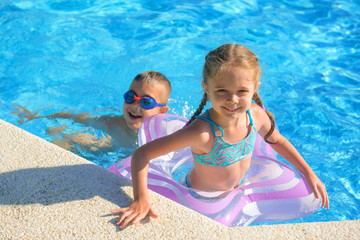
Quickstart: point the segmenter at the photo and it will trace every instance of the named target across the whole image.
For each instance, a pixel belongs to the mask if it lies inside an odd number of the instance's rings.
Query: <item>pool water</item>
[[[26,130],[49,141],[56,142],[80,132],[93,134],[99,139],[105,138],[101,131],[68,119],[32,118],[32,114],[45,115],[62,111],[85,112],[92,115],[121,114],[123,101],[122,94],[128,89],[130,81],[139,73],[148,70],[160,71],[170,79],[173,89],[169,105],[171,113],[187,117],[191,116],[199,104],[202,95],[201,74],[205,55],[211,50],[225,43],[237,43],[245,45],[259,57],[263,73],[261,80],[260,93],[266,107],[275,114],[278,128],[295,146],[325,184],[330,198],[331,210],[322,209],[310,216],[294,222],[332,221],[360,219],[360,163],[360,2],[351,0],[337,1],[312,0],[291,1],[287,0],[273,1],[176,1],[66,0],[5,0],[0,3],[0,103],[0,118]],[[76,146],[71,150],[103,167],[107,167],[131,153],[132,148],[101,150],[98,145],[91,148]]]

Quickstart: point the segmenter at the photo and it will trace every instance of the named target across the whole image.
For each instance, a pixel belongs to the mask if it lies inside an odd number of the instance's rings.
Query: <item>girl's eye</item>
[[[218,90],[217,91],[217,92],[222,93],[228,92],[224,89],[220,89]]]

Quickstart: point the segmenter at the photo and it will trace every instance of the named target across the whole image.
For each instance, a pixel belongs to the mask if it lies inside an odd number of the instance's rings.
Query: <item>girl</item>
[[[189,121],[188,126],[168,136],[157,139],[142,146],[135,151],[132,157],[132,174],[134,197],[134,201],[129,207],[113,210],[112,213],[122,213],[117,223],[122,229],[130,223],[136,223],[148,215],[156,219],[157,215],[150,204],[147,185],[148,164],[150,160],[167,153],[190,146],[194,156],[194,166],[186,177],[186,184],[192,188],[204,191],[227,191],[236,188],[241,181],[250,165],[252,152],[254,147],[257,132],[283,157],[303,173],[317,198],[322,197],[322,207],[329,207],[328,196],[324,185],[290,142],[275,129],[272,114],[262,108],[262,103],[257,91],[260,85],[259,81],[261,73],[257,57],[248,49],[240,45],[227,44],[209,52],[205,59],[202,85],[205,91],[200,106]],[[199,116],[208,99],[210,99],[212,108]],[[253,99],[257,104],[252,104]]]

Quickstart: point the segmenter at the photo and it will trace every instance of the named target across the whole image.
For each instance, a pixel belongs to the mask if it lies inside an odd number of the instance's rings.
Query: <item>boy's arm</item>
[[[38,112],[34,112],[34,113],[30,111],[25,107],[18,105],[14,105],[10,111],[10,113],[19,116],[20,120],[18,121],[20,125],[33,119],[40,118],[44,118],[57,119],[55,118],[71,119],[77,123],[81,123],[86,125],[95,118],[96,117],[94,117],[87,113],[73,113],[68,111],[64,112],[57,112],[52,114],[46,115],[39,115]]]
[[[30,121],[30,120],[43,117],[43,116],[38,115],[38,112],[34,112],[34,113],[30,111],[25,107],[18,105],[11,105],[10,112],[10,113],[18,116],[19,117],[18,124],[21,125],[26,122]]]
[[[61,118],[66,119],[70,119],[77,123],[82,123],[80,124],[88,125],[95,117],[87,113],[74,113],[67,111],[65,112],[58,112],[44,116],[42,117],[51,118],[49,119]]]
[[[77,123],[83,124],[84,125],[93,127],[99,129],[103,131],[107,131],[113,126],[115,125],[118,126],[122,125],[120,124],[122,116],[107,115],[97,116],[93,116],[88,113],[74,113],[68,111],[64,112],[59,112],[43,116],[52,119],[59,118],[66,119],[70,119]]]
[[[107,115],[95,117],[87,113],[75,113],[68,111],[62,112],[58,112],[47,115],[38,115],[38,112],[33,113],[24,107],[15,105],[11,107],[14,109],[9,112],[20,117],[19,118],[18,122],[20,126],[25,122],[27,122],[33,119],[40,118],[45,118],[54,119],[59,118],[66,119],[70,119],[77,123],[80,123],[86,125],[90,125],[90,124],[94,127],[102,130],[106,130],[113,125],[117,125],[121,117],[117,116]]]

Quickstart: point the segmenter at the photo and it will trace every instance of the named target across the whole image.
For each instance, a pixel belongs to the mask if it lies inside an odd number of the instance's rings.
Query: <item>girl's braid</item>
[[[201,101],[201,103],[200,103],[198,108],[190,119],[187,124],[188,125],[194,120],[196,116],[200,115],[207,102],[208,98],[206,91],[203,95],[203,97]]]
[[[256,92],[255,92],[252,98],[258,106],[262,107],[265,111],[269,118],[271,123],[271,127],[267,134],[266,134],[264,138],[265,142],[269,143],[270,144],[274,144],[271,142],[267,141],[267,140],[272,134],[275,129],[275,121],[272,113],[264,108],[262,101],[258,93]]]

